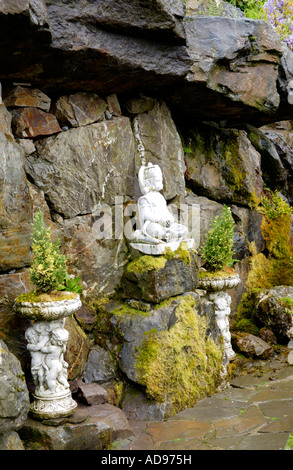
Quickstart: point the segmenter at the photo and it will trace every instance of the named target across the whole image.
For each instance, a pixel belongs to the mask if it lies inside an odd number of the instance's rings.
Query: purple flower
[[[267,17],[267,21],[274,27],[282,40],[293,50],[293,0],[268,0],[263,4],[264,11]]]

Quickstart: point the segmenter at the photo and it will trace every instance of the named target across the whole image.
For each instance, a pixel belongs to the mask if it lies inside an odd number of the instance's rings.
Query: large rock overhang
[[[241,18],[213,17],[184,17],[184,11],[179,9],[179,0],[174,0],[168,5],[164,0],[153,0],[151,6],[156,8],[150,24],[146,23],[147,13],[146,3],[138,0],[129,8],[129,17],[122,19],[117,15],[115,21],[110,20],[109,11],[116,12],[115,2],[110,2],[98,11],[96,2],[82,2],[87,6],[83,10],[78,2],[73,3],[62,0],[49,0],[45,3],[41,0],[23,2],[22,8],[16,6],[16,1],[10,0],[0,12],[0,57],[1,63],[0,78],[3,90],[14,82],[27,82],[53,95],[83,90],[103,94],[116,93],[127,96],[139,93],[149,94],[163,98],[178,119],[219,121],[228,126],[238,126],[245,122],[261,125],[273,121],[293,118],[293,106],[288,104],[285,82],[293,77],[292,71],[286,69],[290,61],[282,61],[284,49],[272,27],[265,22]],[[37,4],[32,12],[32,3]]]

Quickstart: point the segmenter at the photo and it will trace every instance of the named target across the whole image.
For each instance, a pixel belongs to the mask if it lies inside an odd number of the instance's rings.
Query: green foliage
[[[71,277],[66,271],[65,278],[65,284],[62,288],[62,290],[64,290],[77,293],[79,294],[82,293],[82,289],[81,280],[79,276],[77,277]]]
[[[289,297],[282,297],[278,299],[283,306],[292,313],[293,309],[293,299]]]
[[[233,248],[234,226],[235,224],[231,213],[231,209],[224,205],[222,216],[216,216],[213,221],[205,242],[202,248],[202,257],[208,270],[213,271],[218,271],[227,266],[231,267],[234,261],[233,258]]]
[[[293,432],[291,432],[288,439],[284,450],[292,450],[293,448]]]
[[[253,335],[256,336],[259,334],[259,328],[253,323],[251,319],[241,319],[237,324],[237,330],[241,332],[245,332]]]
[[[263,7],[265,0],[225,0],[229,3],[235,6],[243,11],[247,17],[254,19],[264,19],[266,18],[265,13]]]
[[[276,31],[281,40],[285,42],[289,48],[293,50],[293,0],[267,0],[264,5],[264,10],[266,15],[266,19],[272,26]]]
[[[253,289],[246,291],[242,296],[241,300],[237,307],[235,323],[235,328],[237,331],[246,332],[257,336],[259,332],[259,328],[255,325],[252,319],[254,311],[256,307],[257,301],[257,295],[260,289]]]
[[[43,215],[41,211],[37,211],[33,226],[32,242],[33,260],[29,271],[30,281],[37,287],[37,291],[42,292],[51,292],[55,290],[59,290],[63,287],[66,275],[66,257],[60,253],[60,239],[55,244],[51,240],[51,231],[50,227],[46,229],[44,225]]]
[[[254,242],[250,246],[252,254],[250,264],[250,269],[247,280],[246,285],[248,289],[257,288],[270,288],[279,285],[293,285],[293,248],[291,242],[291,221],[292,209],[277,191],[272,192],[268,189],[266,189],[255,209],[263,215],[261,226],[262,233],[265,243],[266,253],[257,253]]]
[[[260,200],[260,204],[257,210],[264,215],[269,219],[273,220],[280,216],[288,214],[292,214],[292,208],[288,204],[282,197],[276,189],[274,192],[269,189],[266,189]]]

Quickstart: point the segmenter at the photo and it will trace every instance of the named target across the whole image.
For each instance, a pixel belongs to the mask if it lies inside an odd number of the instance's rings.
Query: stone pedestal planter
[[[227,357],[228,361],[235,359],[235,354],[232,348],[231,341],[231,337],[229,325],[229,316],[230,314],[231,296],[225,291],[237,286],[240,282],[240,278],[237,274],[225,277],[214,277],[198,278],[198,288],[206,290],[208,299],[214,303],[215,312],[217,324],[222,334],[224,342],[224,351]]]
[[[14,311],[21,316],[29,319],[33,321],[32,325],[26,331],[25,336],[28,343],[27,347],[31,355],[31,371],[35,386],[34,399],[30,406],[30,413],[36,419],[42,419],[57,418],[69,416],[74,413],[77,405],[72,398],[67,378],[67,369],[68,365],[64,360],[64,354],[66,350],[66,344],[68,340],[68,332],[64,327],[65,321],[65,317],[71,315],[81,307],[81,302],[77,293],[71,298],[49,302],[38,302],[16,301],[14,305]]]

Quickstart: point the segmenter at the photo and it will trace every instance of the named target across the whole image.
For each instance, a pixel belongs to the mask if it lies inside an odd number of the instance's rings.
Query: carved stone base
[[[161,255],[166,253],[166,249],[170,249],[172,251],[176,251],[180,246],[184,246],[184,249],[192,249],[194,243],[194,239],[186,239],[182,240],[178,240],[174,241],[157,243],[158,244],[150,243],[143,243],[138,241],[130,243],[131,247],[145,254],[152,255]]]
[[[77,404],[72,398],[71,393],[69,390],[59,395],[55,395],[39,396],[36,393],[34,396],[34,402],[30,406],[30,413],[33,418],[39,420],[54,418],[59,418],[71,416],[75,412]]]

